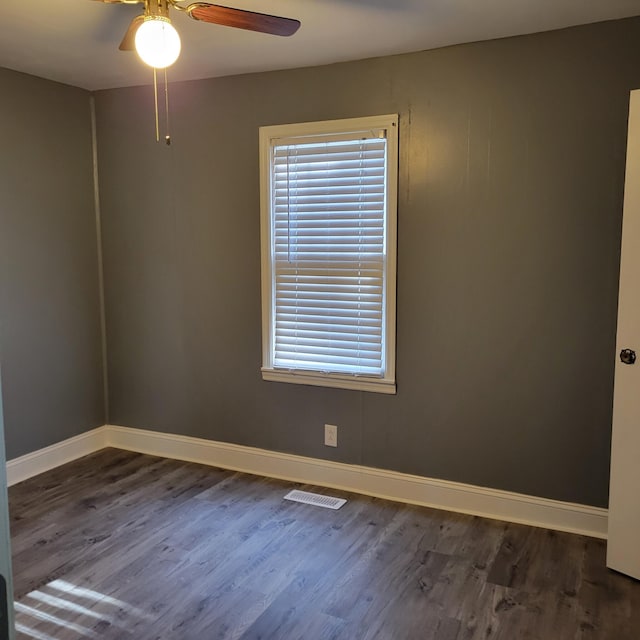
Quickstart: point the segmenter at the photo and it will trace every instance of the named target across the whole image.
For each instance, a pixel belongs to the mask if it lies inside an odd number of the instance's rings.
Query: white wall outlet
[[[336,425],[326,424],[324,426],[325,430],[324,439],[324,443],[326,446],[337,447],[338,445],[338,433],[337,435],[338,428]]]

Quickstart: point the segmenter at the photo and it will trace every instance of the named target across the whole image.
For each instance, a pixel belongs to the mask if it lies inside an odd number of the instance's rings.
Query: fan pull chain
[[[171,145],[171,140],[169,128],[169,94],[168,87],[167,70],[165,66],[164,73],[164,81],[165,103],[165,141],[167,145]]]
[[[164,92],[165,124],[165,141],[168,146],[171,144],[171,138],[169,130],[169,101],[168,78],[166,68],[164,70]],[[157,68],[153,67],[154,91],[155,122],[156,142],[160,142],[159,119],[160,121],[159,110],[158,83],[157,72]]]
[[[159,121],[158,98],[157,75],[157,70],[154,66],[153,70],[154,88],[155,121],[156,142],[159,142]]]

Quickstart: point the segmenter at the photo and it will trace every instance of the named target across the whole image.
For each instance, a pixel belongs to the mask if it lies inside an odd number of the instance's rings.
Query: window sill
[[[396,394],[396,386],[395,381],[373,378],[335,374],[325,374],[313,372],[277,370],[262,368],[262,378],[267,381],[281,382],[353,390],[366,391],[385,394]]]

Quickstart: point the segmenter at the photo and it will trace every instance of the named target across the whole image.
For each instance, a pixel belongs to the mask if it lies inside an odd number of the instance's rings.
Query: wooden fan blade
[[[140,15],[133,18],[119,46],[119,50],[124,51],[131,51],[135,50],[135,36],[137,31],[139,27],[144,21],[144,15]]]
[[[185,7],[188,14],[194,19],[211,23],[270,34],[282,36],[289,36],[295,33],[300,26],[300,21],[276,16],[201,2],[197,2]]]

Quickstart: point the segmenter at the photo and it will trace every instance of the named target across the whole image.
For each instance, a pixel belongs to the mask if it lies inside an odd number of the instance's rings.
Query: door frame
[[[8,503],[5,448],[1,372],[0,370],[0,573],[6,582],[6,600],[7,618],[0,621],[0,640],[13,640],[15,636],[14,605],[10,537]],[[4,602],[0,605],[4,608]]]

